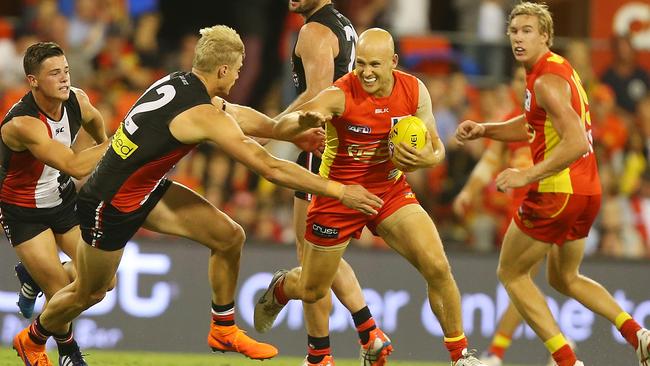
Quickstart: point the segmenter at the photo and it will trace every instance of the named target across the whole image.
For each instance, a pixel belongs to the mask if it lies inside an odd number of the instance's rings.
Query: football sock
[[[285,277],[283,276],[276,284],[274,287],[273,292],[275,299],[278,303],[282,305],[286,305],[287,304],[289,300],[285,294],[283,284],[284,286]]]
[[[506,351],[509,347],[511,343],[511,338],[503,333],[497,332],[493,338],[492,342],[488,350],[488,354],[494,355],[501,359],[503,359]]]
[[[369,341],[370,331],[376,329],[376,325],[374,320],[368,307],[366,306],[352,315],[352,316],[361,344],[365,344]]]
[[[638,345],[638,338],[636,334],[642,327],[626,312],[623,312],[616,317],[615,325],[622,335],[630,345],[636,349]]]
[[[449,351],[452,362],[456,362],[463,357],[463,350],[467,349],[468,343],[464,333],[459,336],[453,337],[447,338],[449,337],[444,337],[444,342],[445,346]]]
[[[235,324],[234,317],[235,319],[235,307],[234,302],[224,305],[218,305],[213,302],[212,305],[212,320],[214,325],[221,326],[231,326]]]
[[[330,340],[329,336],[321,337],[313,337],[308,334],[308,351],[307,362],[314,364],[321,362],[325,356],[331,354]]]
[[[545,341],[544,344],[551,354],[554,361],[556,362],[558,366],[574,366],[577,360],[576,355],[568,344],[564,336],[561,333]]]
[[[79,350],[78,345],[73,336],[72,325],[69,330],[66,334],[60,335],[53,334],[53,338],[54,338],[57,344],[59,355],[70,355]]]
[[[35,343],[40,345],[44,345],[49,337],[52,336],[52,333],[48,331],[41,325],[40,320],[40,315],[31,323],[28,334],[31,340]]]

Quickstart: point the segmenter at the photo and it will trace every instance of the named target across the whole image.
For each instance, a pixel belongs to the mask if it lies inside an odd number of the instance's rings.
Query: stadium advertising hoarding
[[[100,303],[86,312],[75,323],[75,333],[81,347],[128,350],[208,352],[205,342],[210,316],[210,295],[207,277],[207,250],[183,241],[159,241],[134,241],[127,246],[119,271],[117,287]],[[442,344],[442,332],[427,303],[424,282],[413,268],[394,252],[377,252],[351,248],[345,256],[356,270],[368,303],[376,319],[395,343],[395,359],[430,360],[446,361],[447,354]],[[255,334],[252,325],[254,301],[267,286],[274,270],[294,266],[296,253],[292,247],[248,244],[244,250],[236,302],[239,325],[258,338],[276,344],[283,355],[303,355],[306,349],[301,304],[292,301],[280,315],[273,330],[263,335]],[[453,253],[450,258],[454,274],[462,293],[463,315],[466,332],[473,347],[483,351],[488,345],[499,315],[507,307],[507,294],[497,283],[495,272],[497,257],[492,255]],[[548,302],[566,335],[578,342],[578,354],[587,364],[600,365],[635,364],[634,355],[612,326],[577,303],[549,290],[540,274],[539,281],[548,297]],[[650,326],[650,292],[647,285],[650,264],[642,262],[624,262],[608,260],[590,260],[585,263],[583,272],[603,283],[635,318]],[[13,335],[28,323],[16,311],[17,283],[12,272],[15,256],[7,253],[0,258],[0,343],[10,346]],[[359,348],[350,314],[336,301],[331,317],[332,343],[338,357],[356,357]],[[524,364],[544,364],[546,352],[531,330],[522,326],[517,332],[512,346],[506,355],[509,361]],[[37,309],[43,304],[39,298]]]

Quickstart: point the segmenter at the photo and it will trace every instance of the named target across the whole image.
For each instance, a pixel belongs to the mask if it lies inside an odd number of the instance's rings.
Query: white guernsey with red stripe
[[[0,140],[0,202],[31,208],[50,208],[62,204],[61,191],[71,182],[69,177],[60,171],[45,164],[33,156],[28,150],[20,151],[13,151]],[[36,105],[31,92],[26,95],[17,103],[11,109],[3,120],[2,124],[8,123],[14,118],[22,116],[29,116],[39,119],[46,127],[50,138],[70,147],[81,125],[81,118],[79,106],[74,92],[71,91],[69,99],[63,105],[63,111],[61,119],[57,121],[46,116]]]

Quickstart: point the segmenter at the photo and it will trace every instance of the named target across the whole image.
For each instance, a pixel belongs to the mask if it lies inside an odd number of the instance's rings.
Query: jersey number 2
[[[137,104],[128,114],[124,120],[125,128],[132,136],[139,127],[134,123],[133,118],[136,114],[155,110],[160,108],[167,104],[175,97],[176,93],[174,86],[170,85],[164,85],[155,90],[157,93],[163,96],[161,98],[153,101],[145,102],[141,104]]]

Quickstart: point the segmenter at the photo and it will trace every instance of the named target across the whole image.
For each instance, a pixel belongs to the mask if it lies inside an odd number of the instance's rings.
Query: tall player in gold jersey
[[[533,167],[521,170],[510,168],[497,175],[497,186],[502,190],[530,185],[530,189],[505,235],[499,262],[498,276],[521,315],[543,341],[558,366],[582,365],[562,334],[547,305],[544,296],[531,279],[530,270],[548,254],[547,276],[552,287],[564,294],[577,300],[596,313],[601,315],[617,326],[623,336],[636,350],[640,366],[649,365],[650,332],[642,327],[620,307],[606,289],[596,282],[579,273],[579,269],[583,256],[586,237],[599,209],[601,194],[596,163],[591,142],[591,123],[587,98],[578,76],[566,59],[550,51],[553,40],[553,24],[551,15],[546,5],[525,2],[515,6],[510,15],[508,33],[515,59],[523,64],[527,71],[527,84],[524,114],[504,122],[480,124],[473,121],[463,121],[458,128],[455,136],[460,141],[486,137],[504,141],[530,140],[534,163]]]

